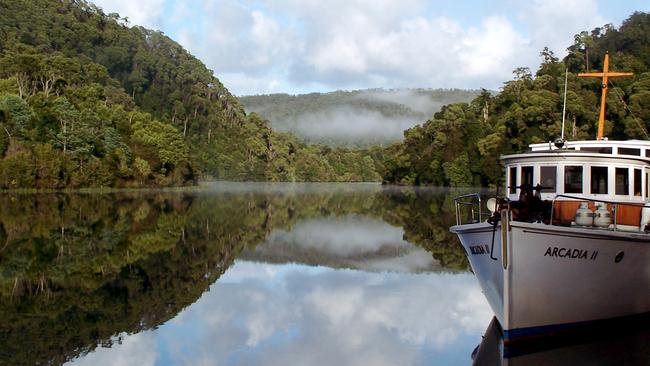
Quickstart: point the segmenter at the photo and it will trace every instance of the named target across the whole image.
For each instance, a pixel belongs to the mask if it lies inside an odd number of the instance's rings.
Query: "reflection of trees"
[[[348,190],[313,193],[308,192],[215,194],[201,193],[143,193],[103,195],[0,195],[0,314],[0,359],[9,364],[60,363],[91,350],[98,344],[110,344],[112,336],[120,332],[136,332],[162,324],[198,299],[211,283],[218,279],[245,247],[252,248],[264,241],[273,229],[289,230],[300,219],[355,214],[377,217],[405,228],[405,239],[428,250],[448,269],[465,269],[466,265],[462,250],[447,230],[451,217],[449,199],[431,192],[410,190],[386,191],[378,187],[371,190]]]
[[[450,233],[449,229],[455,222],[453,199],[454,195],[445,190],[425,189],[395,189],[381,195],[383,210],[382,218],[387,222],[403,227],[405,234],[405,240],[419,246],[432,253],[433,257],[440,262],[443,267],[455,270],[465,270],[469,268],[466,256],[455,235]]]
[[[187,222],[194,219],[192,198],[184,195],[154,196],[126,196],[26,196],[12,202],[10,198],[2,196],[0,213],[9,243],[0,254],[0,312],[4,314],[0,321],[0,358],[10,364],[61,363],[78,354],[90,351],[98,344],[110,344],[110,337],[120,331],[135,332],[156,326],[175,316],[182,309],[195,301],[232,263],[237,253],[247,243],[239,239],[246,236],[249,228],[238,224],[235,216],[226,223],[229,237],[209,237],[208,233]],[[23,215],[12,215],[13,210],[23,205]],[[201,220],[203,224],[218,226],[209,218]],[[33,223],[34,231],[29,230],[29,222]]]

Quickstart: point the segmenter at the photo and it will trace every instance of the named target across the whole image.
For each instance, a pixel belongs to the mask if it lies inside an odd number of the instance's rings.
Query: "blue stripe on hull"
[[[503,330],[503,339],[505,347],[504,354],[506,358],[518,356],[524,354],[533,353],[545,349],[552,348],[573,343],[581,343],[595,337],[599,337],[606,333],[619,332],[625,332],[631,329],[638,329],[639,326],[646,327],[650,324],[650,312],[615,318],[569,323],[549,325]]]

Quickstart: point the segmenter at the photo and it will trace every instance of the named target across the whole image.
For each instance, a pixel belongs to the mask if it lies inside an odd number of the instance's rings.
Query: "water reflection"
[[[372,273],[350,270],[343,271],[300,265],[265,265],[243,261],[235,264],[197,303],[157,330],[152,339],[138,337],[137,342],[150,342],[157,353],[156,362],[168,364],[321,365],[341,364],[348,365],[442,364],[468,363],[470,348],[458,353],[466,338],[475,339],[492,315],[484,304],[480,290],[470,274],[439,274],[417,275],[391,273],[381,276]],[[101,364],[104,357],[112,357],[110,352],[98,352],[82,360],[81,364]],[[115,349],[119,354],[133,349],[128,336],[123,345]]]
[[[334,268],[343,268],[362,269],[368,271],[380,271],[417,272],[441,270],[443,266],[422,248],[414,246],[403,239],[404,233],[403,228],[390,225],[379,219],[353,214],[336,217],[328,217],[301,220],[288,230],[274,230],[269,236],[264,244],[243,253],[240,258],[269,263],[299,263],[317,265],[324,265]]]
[[[70,360],[81,363],[121,362],[125,364],[157,364],[198,362],[235,364],[283,362],[307,363],[315,352],[329,361],[336,355],[341,363],[431,363],[431,356],[466,363],[490,313],[470,273],[461,248],[447,229],[452,219],[451,194],[435,190],[389,189],[376,185],[251,185],[220,184],[191,191],[107,194],[0,195],[0,324],[0,361],[9,364],[63,363]]]
[[[650,365],[650,322],[647,318],[640,320],[636,319],[623,324],[602,326],[595,329],[588,329],[563,337],[554,337],[531,340],[512,345],[504,346],[502,334],[496,318],[492,320],[481,343],[472,354],[474,366],[523,365],[554,366],[569,365],[573,366],[580,365],[590,366],[605,365]]]

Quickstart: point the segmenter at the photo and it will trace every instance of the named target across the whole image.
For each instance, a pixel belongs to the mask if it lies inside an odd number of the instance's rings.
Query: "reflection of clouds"
[[[295,325],[287,327],[301,329],[291,342],[286,342],[272,352],[259,354],[254,350],[246,353],[247,364],[300,364],[308,362],[314,364],[414,364],[420,360],[419,352],[426,350],[436,353],[443,353],[448,346],[468,334],[480,335],[485,325],[491,317],[491,313],[473,277],[468,274],[455,275],[449,274],[418,275],[396,274],[376,274],[353,271],[330,271],[312,274],[307,282],[302,274],[303,266],[286,266],[294,270],[284,272],[282,291],[276,291],[276,286],[259,289],[272,294],[275,299],[285,298],[288,306],[295,306],[294,313],[299,315],[290,321]],[[280,330],[275,335],[268,338],[268,342],[275,343],[284,330]],[[467,356],[475,344],[467,345]],[[244,262],[235,266],[254,266]],[[218,293],[219,282],[212,289]],[[246,287],[247,279],[239,285]]]
[[[124,332],[113,339],[124,339],[121,343],[115,342],[111,348],[105,348],[99,347],[92,353],[74,360],[68,364],[73,365],[111,366],[132,365],[143,366],[155,364],[157,353],[157,349],[156,340],[153,332],[147,331],[136,334],[128,335]]]
[[[355,255],[378,250],[384,246],[411,246],[402,239],[404,229],[389,225],[380,220],[356,215],[347,215],[343,217],[330,217],[315,219],[308,219],[300,221],[289,231],[277,230],[272,233],[267,241],[271,243],[276,242],[286,242],[306,248],[316,249],[324,253],[340,256]]]
[[[375,271],[420,272],[436,270],[440,268],[430,253],[403,240],[404,232],[402,228],[390,225],[381,220],[354,214],[338,217],[326,217],[298,221],[289,231],[275,230],[270,234],[265,243],[244,254],[244,258],[257,261],[308,263],[317,260],[318,264]]]
[[[424,249],[413,247],[411,251],[402,256],[373,260],[369,260],[362,262],[357,262],[354,268],[371,271],[384,271],[407,272],[414,272],[427,271],[440,268],[439,264],[434,260],[431,254]]]
[[[245,262],[238,262],[193,305],[155,331],[158,347],[144,343],[142,351],[159,349],[158,359],[169,364],[296,365],[300,364],[383,365],[429,364],[456,357],[460,351],[466,361],[492,315],[472,274],[434,274],[372,273],[350,270],[335,270],[297,265],[274,265]],[[108,352],[96,355],[94,359],[108,356]],[[114,351],[121,354],[122,348],[116,347]]]

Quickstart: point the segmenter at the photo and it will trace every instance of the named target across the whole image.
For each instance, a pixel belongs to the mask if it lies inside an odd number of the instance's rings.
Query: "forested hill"
[[[130,27],[118,14],[107,14],[91,3],[81,0],[0,0],[0,189],[106,186],[124,187],[174,185],[192,183],[200,175],[233,180],[309,180],[339,181],[379,179],[373,161],[366,153],[304,145],[292,135],[273,132],[265,121],[255,114],[247,115],[239,102],[201,62],[164,34],[137,26]]]
[[[561,61],[545,48],[541,53],[542,62],[536,72],[523,68],[515,69],[514,79],[505,83],[498,94],[482,93],[469,103],[449,104],[423,124],[405,131],[405,142],[390,146],[386,152],[384,181],[406,184],[425,184],[458,186],[494,184],[501,179],[502,171],[499,161],[500,154],[524,151],[528,144],[553,140],[561,135],[561,127],[565,68],[568,68],[567,121],[565,136],[571,139],[595,139],[601,91],[600,78],[577,78],[579,72],[592,72],[601,70],[605,52],[610,52],[610,70],[635,72],[633,77],[611,79],[607,102],[605,133],[610,139],[650,139],[647,132],[650,128],[650,13],[635,12],[619,28],[609,25],[576,35],[574,44],[569,45],[567,56]]]
[[[306,141],[336,146],[358,147],[392,143],[403,140],[403,131],[427,119],[443,105],[460,102],[469,102],[479,94],[479,90],[443,89],[368,89],[351,91],[338,91],[327,93],[312,93],[300,95],[279,94],[244,96],[239,98],[247,112],[255,112],[268,119],[275,130],[293,133]]]

